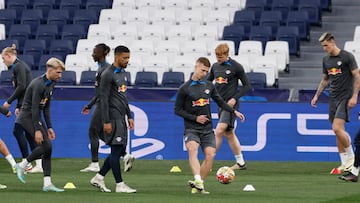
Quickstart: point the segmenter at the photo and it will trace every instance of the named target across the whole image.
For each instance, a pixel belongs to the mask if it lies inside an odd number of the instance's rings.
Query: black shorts
[[[194,141],[198,143],[202,147],[203,151],[206,147],[211,147],[216,148],[216,144],[215,135],[213,131],[212,130],[208,132],[199,132],[192,130],[185,130],[184,138],[184,142],[186,143],[190,141]]]
[[[329,120],[332,124],[335,118],[337,118],[345,120],[347,122],[349,122],[350,108],[349,110],[348,103],[348,99],[344,99],[342,100],[329,100]]]

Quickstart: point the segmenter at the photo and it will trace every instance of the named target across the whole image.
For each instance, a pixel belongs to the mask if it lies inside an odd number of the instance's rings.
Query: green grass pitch
[[[337,202],[360,202],[360,183],[352,183],[339,181],[336,175],[330,175],[329,171],[339,163],[321,162],[266,162],[248,161],[248,170],[242,171],[236,171],[236,178],[231,184],[225,185],[218,183],[215,177],[216,170],[223,165],[231,166],[233,161],[215,161],[212,171],[205,182],[205,189],[212,193],[208,195],[190,194],[190,189],[186,182],[193,178],[190,171],[187,160],[136,160],[133,168],[130,172],[122,173],[125,183],[139,191],[134,194],[102,193],[96,188],[90,185],[89,181],[95,173],[82,173],[78,171],[83,168],[89,163],[89,159],[53,159],[52,181],[57,187],[63,187],[67,182],[75,183],[76,189],[67,189],[64,193],[42,192],[42,174],[26,174],[26,184],[20,183],[15,174],[12,174],[8,163],[2,158],[0,162],[0,184],[6,184],[8,188],[0,191],[0,203],[16,202],[53,203],[99,202],[104,203],[117,202],[172,203],[183,202],[190,203],[203,202],[207,203],[218,202],[264,203],[265,202],[288,203]],[[111,171],[105,178],[107,187],[114,191],[115,185]],[[246,184],[252,184],[256,190],[249,192],[242,191]],[[177,173],[170,172],[171,166],[179,166],[182,171]]]

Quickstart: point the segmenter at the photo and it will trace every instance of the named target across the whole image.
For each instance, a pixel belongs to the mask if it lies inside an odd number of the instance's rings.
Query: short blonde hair
[[[54,57],[51,57],[46,63],[46,67],[49,68],[53,68],[55,69],[60,68],[64,71],[65,71],[65,67],[64,63],[60,60]]]
[[[229,54],[229,48],[228,44],[224,43],[222,43],[218,45],[217,46],[215,49],[215,51],[216,55]]]
[[[12,46],[10,47],[5,47],[2,51],[2,55],[6,53],[10,54],[17,55],[16,46],[16,44],[12,44]]]

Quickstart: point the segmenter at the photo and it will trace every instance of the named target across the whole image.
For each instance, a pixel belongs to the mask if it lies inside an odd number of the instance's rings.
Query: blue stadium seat
[[[267,5],[267,1],[265,0],[248,0],[250,1],[246,1],[245,8],[247,10],[251,10],[255,12],[255,17],[256,23],[257,25],[260,19],[261,14],[264,10],[268,10]]]
[[[262,45],[262,53],[264,52],[265,46],[267,42],[273,39],[272,36],[272,31],[270,26],[252,26],[251,29],[249,37],[249,40],[261,41]]]
[[[310,25],[314,25],[321,26],[322,24],[322,17],[321,4],[320,0],[301,0],[300,2],[299,0],[298,10],[300,11],[304,11],[308,12],[308,14]]]
[[[286,19],[288,15],[288,12],[295,9],[295,6],[293,0],[274,0],[272,1],[271,10],[276,11],[280,11],[282,16],[282,24],[284,24],[286,23]]]
[[[30,9],[28,10],[24,10],[22,13],[21,20],[21,24],[27,24],[31,26],[31,30],[32,36],[35,36],[36,34],[37,27],[42,23],[43,19],[43,14],[42,10],[38,9]]]
[[[45,40],[46,43],[46,47],[49,47],[50,45],[50,41],[53,40],[57,39],[58,35],[58,29],[57,25],[49,24],[42,24],[40,25],[39,25],[36,32],[35,39],[44,40]]]
[[[239,24],[244,26],[244,30],[246,35],[248,36],[249,35],[251,26],[256,25],[255,12],[251,10],[237,10],[234,15],[233,24]]]
[[[331,12],[332,10],[332,1],[330,0],[321,0],[321,6],[322,10],[325,10]]]
[[[91,70],[87,71],[82,71],[80,81],[80,86],[94,86],[96,78],[96,71],[92,71]]]
[[[16,11],[16,18],[17,22],[19,22],[22,14],[22,11],[27,9],[30,8],[30,1],[28,0],[11,0],[6,3],[6,8],[9,9],[15,9]]]
[[[17,56],[20,60],[24,62],[29,66],[31,70],[37,69],[37,65],[36,67],[35,62],[33,55],[25,54],[18,54]]]
[[[164,72],[163,74],[162,83],[161,83],[163,87],[168,87],[177,88],[181,86],[184,82],[184,73],[182,72]]]
[[[85,4],[86,9],[89,10],[95,10],[100,14],[101,9],[106,9],[110,7],[109,2],[104,0],[103,1],[95,0],[87,0]]]
[[[59,7],[59,9],[64,10],[68,10],[71,18],[75,17],[74,16],[75,11],[79,9],[81,9],[82,1],[80,0],[60,0]]]
[[[49,54],[58,55],[59,55],[63,58],[66,58],[66,55],[69,54],[74,53],[74,49],[75,51],[73,44],[71,40],[57,40],[55,39],[50,42]]]
[[[250,81],[251,87],[251,88],[256,89],[260,89],[265,88],[267,87],[266,82],[266,74],[262,72],[250,72],[246,73]]]
[[[61,34],[61,39],[70,40],[72,41],[73,45],[73,46],[76,50],[77,42],[78,40],[86,37],[85,33],[86,33],[83,25],[81,24],[66,24],[65,26],[64,24]]]
[[[298,27],[294,26],[280,26],[278,30],[277,36],[276,40],[281,41],[287,41],[289,45],[289,51],[290,55],[293,55],[300,56],[300,43],[299,32]]]
[[[240,43],[240,41],[244,40],[248,38],[248,36],[246,36],[244,26],[239,24],[231,24],[233,25],[228,25],[224,27],[222,40],[230,40],[234,42],[235,48],[235,53],[237,56],[238,52],[238,48]]]
[[[32,76],[33,79],[38,77],[46,73],[45,72],[44,70],[31,70]]]
[[[33,9],[38,9],[42,11],[44,19],[47,19],[49,11],[53,9],[56,9],[56,4],[55,0],[32,0],[34,1],[33,4]]]
[[[62,76],[56,83],[56,85],[63,86],[75,86],[76,84],[76,72],[74,71],[67,70],[62,72]]]
[[[308,13],[304,11],[291,11],[288,13],[287,22],[287,26],[295,26],[299,28],[299,36],[301,40],[305,40],[309,41],[310,39],[310,25],[308,15]]]
[[[2,70],[0,74],[0,85],[5,86],[13,86],[12,80],[13,81],[12,71],[10,70]]]
[[[0,9],[0,23],[5,25],[6,36],[7,34],[7,37],[11,26],[12,25],[18,22],[15,20],[17,19],[16,14],[16,10],[14,9]]]
[[[18,40],[19,44],[19,48],[21,52],[24,45],[25,40],[30,39],[31,37],[31,29],[30,25],[16,24],[12,24],[9,31],[9,39],[14,39]]]
[[[158,83],[157,77],[157,73],[156,72],[148,71],[139,71],[141,72],[137,72],[135,82],[135,87],[156,87]]]
[[[46,54],[46,44],[45,40],[29,39],[30,40],[26,40],[24,45],[23,52],[23,53],[28,55],[32,55],[34,59],[34,64],[37,68],[38,67],[40,58],[43,54]]]
[[[16,45],[16,47],[20,47],[19,46],[18,40],[11,39],[7,39],[5,40],[0,40],[0,49],[2,50],[7,47],[11,47],[13,43],[14,44]]]
[[[87,35],[87,32],[90,24],[95,24],[98,22],[98,18],[99,16],[96,11],[89,9],[91,10],[84,9],[80,9],[75,11],[73,20],[73,24],[81,24],[84,26],[85,30],[85,35]]]
[[[54,9],[49,11],[47,19],[47,24],[54,24],[58,26],[58,30],[60,31],[62,30],[62,26],[66,24],[70,24],[71,23],[70,18],[69,12],[68,10],[64,10]]]
[[[261,16],[259,24],[261,26],[270,26],[272,31],[272,35],[274,39],[275,38],[277,33],[278,28],[281,24],[282,20],[282,15],[280,11],[264,11]]]
[[[44,71],[46,70],[46,62],[47,62],[49,58],[54,57],[55,57],[63,61],[64,61],[62,57],[63,56],[51,54],[44,54],[46,55],[42,55],[40,58],[38,68],[39,70]]]

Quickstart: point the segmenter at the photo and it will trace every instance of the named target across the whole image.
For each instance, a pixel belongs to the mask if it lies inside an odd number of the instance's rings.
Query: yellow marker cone
[[[74,189],[77,187],[73,184],[75,183],[70,182],[66,183],[66,185],[64,187],[64,189]]]
[[[170,171],[171,172],[181,172],[181,170],[179,166],[173,166]]]

